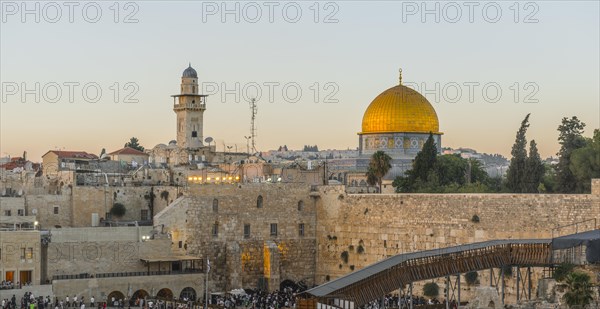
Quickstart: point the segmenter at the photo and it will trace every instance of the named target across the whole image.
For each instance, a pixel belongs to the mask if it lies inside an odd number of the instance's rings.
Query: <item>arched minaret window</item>
[[[215,198],[213,201],[213,205],[212,206],[213,212],[217,213],[218,211],[218,199]]]
[[[196,86],[192,86],[192,92],[195,93],[196,93]]]
[[[262,208],[263,206],[263,199],[262,195],[259,195],[257,199],[257,208]]]

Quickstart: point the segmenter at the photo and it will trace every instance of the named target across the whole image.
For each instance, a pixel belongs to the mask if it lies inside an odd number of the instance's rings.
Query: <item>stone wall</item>
[[[112,278],[97,278],[66,280],[55,280],[53,283],[53,291],[55,296],[62,300],[68,295],[72,298],[73,295],[84,296],[87,301],[94,295],[96,302],[106,301],[116,295],[121,295],[130,299],[137,291],[142,291],[150,297],[153,297],[160,293],[162,289],[166,289],[175,297],[180,298],[182,290],[186,288],[191,288],[195,291],[197,298],[202,299],[204,293],[205,279],[204,274],[185,274],[183,275],[140,276]]]
[[[520,194],[398,194],[346,195],[342,186],[319,187],[319,198],[317,204],[317,241],[316,282],[321,283],[361,268],[388,257],[401,253],[432,249],[496,239],[525,238],[550,238],[553,234],[553,228],[595,218],[600,221],[600,195]],[[594,221],[588,221],[577,226],[567,227],[554,231],[554,235],[563,235],[594,228]],[[480,272],[480,282],[489,282],[488,272]],[[514,293],[514,280],[508,279],[508,294]],[[345,251],[348,257],[347,263],[341,257]],[[537,272],[536,279],[542,275]]]
[[[41,258],[40,247],[40,235],[39,231],[30,230],[30,231],[21,230],[19,231],[0,231],[0,281],[11,281],[15,284],[19,283],[24,284],[25,282],[26,273],[29,273],[29,281],[33,284],[40,284],[41,279],[40,262]]]
[[[27,213],[32,215],[35,213],[36,216],[42,229],[51,228],[57,226],[67,227],[72,223],[71,210],[71,194],[65,194],[55,195],[53,194],[44,194],[40,195],[25,195],[25,202]]]
[[[151,235],[151,227],[100,227],[98,228],[64,228],[51,230],[51,240],[47,250],[48,276],[49,280],[55,276],[87,274],[95,275],[102,273],[125,272],[145,272],[149,268],[139,259],[144,257],[168,255],[171,247],[171,241],[167,239],[158,239],[142,242],[142,236]],[[157,265],[151,265],[150,271],[158,270]],[[161,270],[168,270],[169,265],[165,263]]]
[[[0,216],[4,216],[10,213],[10,216],[18,216],[20,211],[23,213],[19,215],[26,215],[25,210],[25,199],[22,197],[0,197]]]
[[[213,264],[213,271],[210,275],[210,279],[220,283],[219,288],[223,290],[230,290],[236,288],[255,288],[266,283],[270,289],[278,289],[281,282],[285,280],[313,282],[315,265],[315,200],[310,197],[310,186],[302,184],[210,184],[189,186],[188,195],[179,199],[155,217],[155,225],[164,225],[173,238],[174,250],[197,256],[208,257]],[[271,224],[277,224],[277,235],[271,235]],[[304,236],[300,235],[299,224],[304,224]],[[246,237],[244,229],[248,224],[251,232]]]

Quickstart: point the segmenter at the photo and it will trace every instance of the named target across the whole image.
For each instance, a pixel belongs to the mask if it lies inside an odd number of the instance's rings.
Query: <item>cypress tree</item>
[[[556,168],[556,187],[555,191],[561,193],[575,193],[577,188],[577,179],[570,168],[571,162],[571,155],[574,150],[584,147],[586,144],[585,140],[582,135],[585,124],[579,120],[575,115],[571,119],[563,118],[561,125],[558,126],[559,135],[558,139],[561,147],[557,154],[559,157],[559,162]]]
[[[429,173],[433,169],[436,162],[437,154],[437,148],[435,142],[434,142],[432,133],[431,132],[423,147],[419,153],[416,156],[413,162],[413,166],[412,171],[410,175],[413,181],[417,179],[427,182],[427,178]]]
[[[530,114],[527,114],[522,123],[516,135],[516,139],[511,151],[512,158],[511,158],[509,167],[507,173],[507,181],[506,185],[510,192],[518,193],[525,192],[525,183],[527,155],[527,151],[526,148],[527,142],[525,134],[529,125],[529,118]]]
[[[533,139],[530,143],[529,156],[526,163],[526,176],[525,188],[524,193],[538,193],[538,189],[542,179],[544,175],[545,169],[538,151],[536,142]]]

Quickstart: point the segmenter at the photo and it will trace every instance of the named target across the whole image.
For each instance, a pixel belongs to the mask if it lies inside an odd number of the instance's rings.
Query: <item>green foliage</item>
[[[527,152],[526,147],[527,143],[526,136],[526,132],[529,125],[529,118],[530,114],[527,114],[517,132],[515,142],[512,148],[511,153],[512,156],[506,177],[507,178],[506,185],[510,192],[519,193],[524,192],[526,180],[526,176]]]
[[[344,263],[347,264],[349,259],[349,255],[348,251],[343,251],[340,256]]]
[[[428,282],[430,283],[426,283],[423,288],[423,292],[424,296],[431,297],[435,297],[439,296],[439,286],[434,282]]]
[[[407,171],[408,176],[402,177],[398,177],[394,180],[393,184],[397,192],[438,193],[477,193],[498,192],[502,181],[498,178],[490,178],[485,171],[480,161],[473,159],[465,159],[456,154],[450,154],[448,155],[442,155],[437,157],[433,166],[429,173],[426,181],[416,178],[412,170]]]
[[[596,128],[592,139],[586,139],[586,145],[581,148],[573,150],[569,167],[578,184],[578,188],[583,192],[588,193],[591,191],[591,178],[600,178],[600,130]]]
[[[377,184],[379,188],[379,192],[381,193],[382,181],[383,178],[391,168],[391,157],[382,151],[376,151],[372,156],[369,165],[368,171],[366,175],[367,177],[367,182],[371,185]]]
[[[429,172],[433,169],[438,154],[436,145],[433,139],[432,133],[430,133],[428,138],[424,144],[421,150],[417,155],[414,160],[413,164],[413,168],[409,174],[411,179],[414,180],[419,179],[424,182],[428,181]]]
[[[150,216],[151,220],[153,220],[154,214],[154,201],[156,197],[156,196],[154,193],[154,187],[152,186],[149,193],[144,196],[144,197],[148,202],[148,207],[150,212]]]
[[[357,253],[360,254],[361,254],[365,252],[365,250],[362,244],[360,244],[357,248]]]
[[[501,268],[503,269],[501,269],[504,274],[505,277],[511,277],[513,273],[513,269],[512,266],[508,265],[506,265]]]
[[[479,223],[480,221],[480,219],[478,215],[473,215],[471,219],[471,222],[475,223]]]
[[[168,207],[169,201],[169,191],[165,190],[163,190],[160,194],[161,199],[165,200]]]
[[[558,153],[559,158],[559,162],[556,167],[556,192],[561,193],[581,193],[582,189],[571,169],[571,156],[574,150],[585,147],[586,142],[582,135],[586,124],[582,122],[574,115],[571,119],[563,118],[561,125],[558,126],[559,135],[558,139],[561,147]]]
[[[303,151],[306,152],[316,152],[320,151],[318,150],[318,146],[316,145],[310,146],[312,145],[304,145]],[[287,146],[285,146],[286,151],[287,150]]]
[[[126,212],[126,209],[124,205],[120,203],[115,203],[110,210],[110,214],[116,217],[120,218],[124,216]]]
[[[525,180],[523,184],[524,186],[522,192],[527,193],[539,193],[539,187],[545,173],[545,169],[538,151],[536,142],[533,139],[530,143],[530,149],[529,156],[527,159],[525,169]]]
[[[135,137],[132,137],[129,142],[125,143],[124,147],[129,147],[143,152],[144,151],[144,147],[139,144],[139,140]]]
[[[593,300],[592,293],[593,293],[591,279],[589,275],[585,273],[579,272],[573,272],[568,274],[565,281],[567,285],[569,290],[564,294],[563,298],[569,306],[584,306],[588,304]]]
[[[466,283],[469,285],[473,285],[477,283],[478,279],[478,273],[475,271],[472,271],[468,272],[464,275]]]
[[[575,265],[570,263],[561,263],[560,265],[556,267],[553,274],[553,278],[557,281],[562,281],[572,272],[575,267]]]

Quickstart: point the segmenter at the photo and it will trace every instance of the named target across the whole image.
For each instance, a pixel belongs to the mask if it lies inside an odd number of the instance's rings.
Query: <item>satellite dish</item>
[[[37,209],[32,209],[32,214],[35,214],[33,215],[37,214]]]
[[[211,144],[209,143],[213,142],[213,138],[211,137],[207,137],[206,139],[205,137],[205,142]]]

